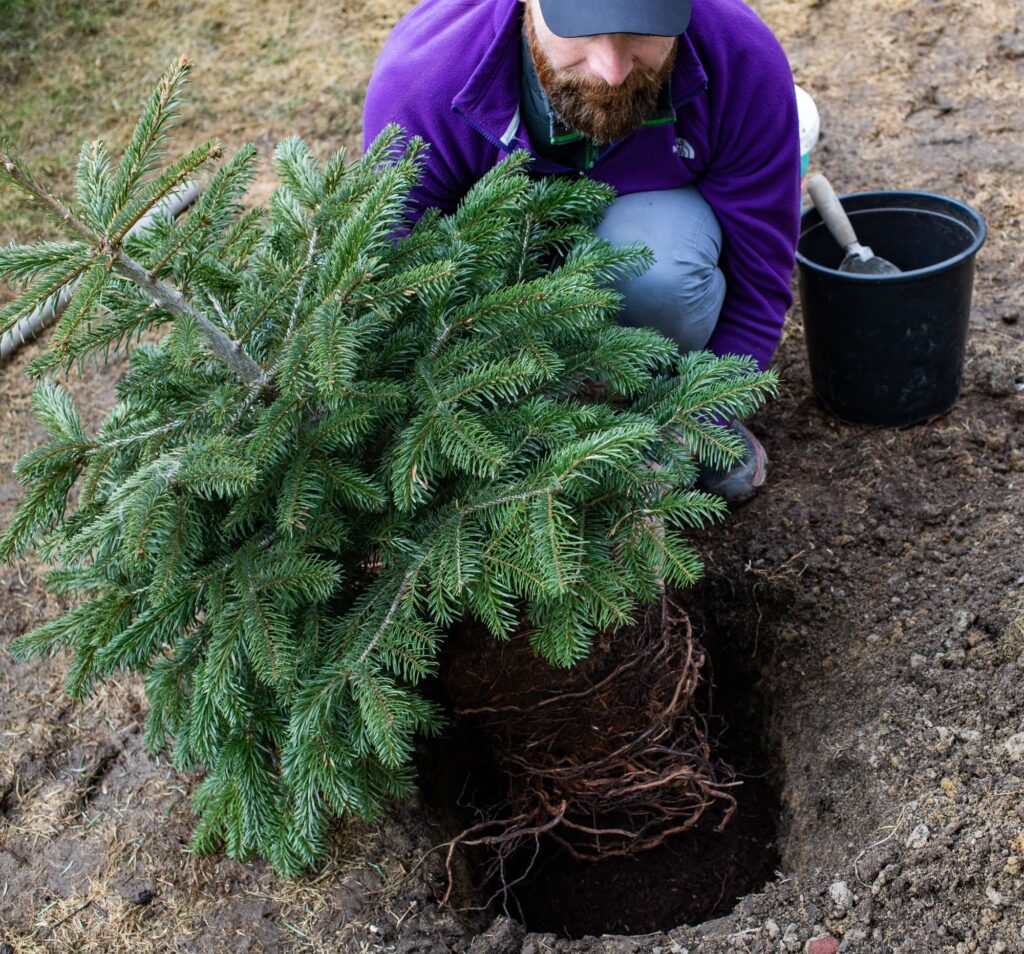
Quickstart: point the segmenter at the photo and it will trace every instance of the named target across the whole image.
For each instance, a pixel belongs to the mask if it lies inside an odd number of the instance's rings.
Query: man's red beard
[[[651,113],[660,92],[673,67],[679,41],[675,40],[663,65],[656,69],[636,66],[620,86],[612,86],[599,77],[579,74],[567,69],[556,69],[542,50],[538,41],[531,2],[526,1],[524,26],[527,40],[541,86],[558,118],[566,125],[600,144],[614,143],[641,126]]]

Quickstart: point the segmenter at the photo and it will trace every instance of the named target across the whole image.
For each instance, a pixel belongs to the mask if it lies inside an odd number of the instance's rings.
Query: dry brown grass
[[[354,151],[360,147],[362,96],[379,48],[394,22],[413,4],[407,0],[353,0],[347,3],[298,5],[285,0],[204,0],[186,5],[157,0],[122,5],[102,4],[94,18],[78,28],[60,8],[76,5],[55,3],[55,17],[36,35],[32,46],[19,58],[16,79],[0,85],[0,137],[7,136],[33,165],[66,190],[81,141],[101,137],[115,150],[126,142],[142,101],[166,66],[183,54],[196,63],[190,103],[183,113],[177,144],[183,148],[210,138],[219,138],[230,151],[249,141],[259,142],[265,154],[285,135],[303,134],[323,156],[343,145]],[[0,242],[32,239],[45,227],[42,219],[18,204],[7,191],[0,193]]]
[[[328,865],[317,879],[289,882],[265,878],[226,898],[225,884],[216,880],[214,863],[182,854],[178,864],[169,869],[167,859],[146,851],[135,838],[123,842],[112,812],[104,815],[97,838],[107,846],[102,862],[92,871],[85,873],[71,893],[47,901],[41,891],[31,922],[6,931],[0,918],[0,938],[13,945],[18,954],[69,952],[85,954],[156,954],[184,949],[213,950],[211,937],[220,934],[225,941],[247,940],[247,924],[244,918],[211,931],[211,924],[220,921],[224,905],[244,906],[261,913],[272,909],[288,943],[273,945],[271,949],[326,954],[376,949],[362,940],[347,946],[342,940],[346,932],[325,931],[323,922],[337,899],[326,890],[352,870],[357,854]],[[126,893],[123,884],[125,870],[146,870],[160,872],[149,884],[154,900],[145,904],[137,904],[137,892]]]

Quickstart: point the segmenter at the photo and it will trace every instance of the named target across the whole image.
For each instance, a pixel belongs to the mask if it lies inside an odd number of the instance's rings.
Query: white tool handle
[[[807,181],[807,190],[814,205],[828,229],[838,243],[845,250],[849,250],[852,245],[859,245],[856,234],[834,190],[826,177],[821,174],[816,174]]]

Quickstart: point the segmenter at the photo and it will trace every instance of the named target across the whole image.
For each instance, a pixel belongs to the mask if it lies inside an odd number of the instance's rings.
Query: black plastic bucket
[[[949,412],[960,392],[973,282],[974,260],[987,235],[984,220],[973,208],[955,199],[930,193],[886,191],[843,196],[841,200],[861,243],[902,270],[900,275],[865,275],[838,271],[843,253],[813,208],[803,211],[797,256],[800,294],[814,392],[827,409],[854,423],[902,428]]]

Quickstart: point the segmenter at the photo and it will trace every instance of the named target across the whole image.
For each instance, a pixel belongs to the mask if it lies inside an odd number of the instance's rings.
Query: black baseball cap
[[[615,33],[624,33],[661,36],[677,36],[683,33],[689,24],[691,12],[691,0],[539,0],[544,20],[551,31],[558,36],[566,38]]]

